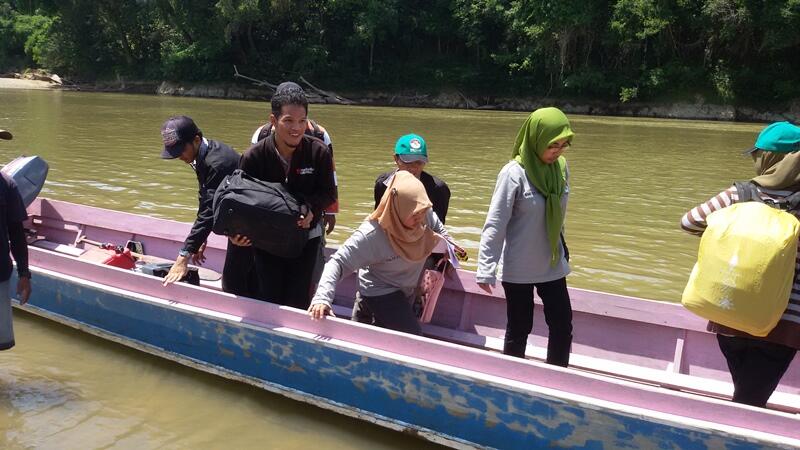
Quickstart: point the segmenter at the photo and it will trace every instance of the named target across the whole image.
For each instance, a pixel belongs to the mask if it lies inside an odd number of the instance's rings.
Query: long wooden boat
[[[314,405],[454,447],[514,448],[563,447],[592,448],[672,448],[691,449],[800,448],[800,367],[794,363],[766,410],[730,403],[732,387],[714,336],[705,331],[705,323],[677,305],[571,288],[574,311],[573,364],[568,370],[543,364],[546,328],[538,313],[526,360],[500,355],[505,316],[502,288],[493,297],[478,289],[471,272],[461,271],[448,278],[431,323],[424,326],[425,337],[418,337],[340,319],[312,322],[303,311],[224,293],[214,283],[161,285],[161,279],[91,261],[86,241],[122,243],[140,240],[147,254],[170,259],[177,253],[190,224],[39,198],[29,208],[29,226],[39,239],[29,247],[35,289],[29,303],[21,309],[152,354],[228,378],[248,383]],[[221,270],[226,242],[222,236],[210,237],[207,252],[209,269]],[[356,284],[351,276],[337,290],[337,315],[347,317]]]

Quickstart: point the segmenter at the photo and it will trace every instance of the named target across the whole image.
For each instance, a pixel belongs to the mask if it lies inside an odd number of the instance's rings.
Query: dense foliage
[[[230,81],[234,63],[248,75],[275,80],[301,75],[324,86],[340,89],[460,89],[476,95],[544,95],[621,101],[690,98],[699,95],[711,100],[738,103],[774,102],[800,97],[800,0],[90,0],[0,0],[0,71],[38,66],[80,80],[122,77],[149,80]]]

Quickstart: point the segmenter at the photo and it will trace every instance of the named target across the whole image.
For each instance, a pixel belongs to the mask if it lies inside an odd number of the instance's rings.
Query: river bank
[[[800,99],[795,100],[782,110],[766,110],[758,107],[706,103],[699,95],[694,102],[655,103],[651,102],[617,102],[577,101],[566,99],[540,97],[536,98],[500,97],[470,98],[455,90],[436,93],[410,92],[341,92],[342,95],[360,105],[423,108],[474,109],[512,111],[531,111],[544,106],[557,106],[569,114],[701,120],[755,122],[789,121],[800,122]],[[240,83],[194,84],[167,82],[120,81],[106,82],[82,83],[68,87],[42,81],[0,78],[0,89],[51,89],[78,90],[88,92],[108,92],[165,95],[173,96],[267,101],[271,94],[271,90]]]

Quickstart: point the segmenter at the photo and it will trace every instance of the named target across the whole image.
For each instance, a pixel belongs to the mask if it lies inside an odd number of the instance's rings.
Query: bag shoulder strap
[[[324,141],[324,133],[319,126],[314,120],[308,120],[311,125],[313,129],[312,134],[312,136]]]
[[[739,181],[734,182],[740,202],[755,201],[762,203],[774,208],[785,211],[792,211],[800,208],[800,192],[796,192],[780,200],[765,200],[761,198],[760,193],[758,189],[758,185],[750,181]]]
[[[750,180],[746,181],[738,181],[734,182],[734,185],[738,194],[739,202],[743,202],[754,201],[764,203],[763,199],[761,197],[756,184],[755,184]]]
[[[264,139],[270,135],[272,131],[273,127],[271,123],[268,123],[263,126],[262,127],[259,133],[258,139],[259,141]]]

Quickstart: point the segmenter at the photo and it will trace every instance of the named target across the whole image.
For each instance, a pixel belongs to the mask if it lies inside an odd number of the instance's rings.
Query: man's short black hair
[[[272,96],[271,103],[272,114],[278,119],[281,115],[283,106],[288,105],[293,105],[302,106],[308,114],[308,101],[304,93],[301,89],[288,89],[284,90],[278,91]]]

